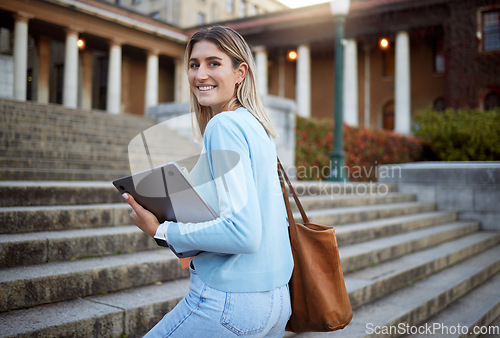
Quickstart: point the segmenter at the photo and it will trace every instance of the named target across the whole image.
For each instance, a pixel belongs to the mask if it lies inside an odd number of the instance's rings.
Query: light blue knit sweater
[[[199,277],[209,286],[215,289],[228,292],[249,292],[268,291],[288,283],[293,269],[293,261],[289,240],[287,216],[277,173],[276,147],[273,140],[267,133],[259,121],[245,108],[219,113],[209,121],[204,134],[202,156],[190,174],[199,192],[210,204],[220,217],[214,220],[200,223],[188,223],[166,222],[160,225],[156,235],[164,234],[167,241],[178,252],[200,249],[205,251],[194,258],[194,264]]]

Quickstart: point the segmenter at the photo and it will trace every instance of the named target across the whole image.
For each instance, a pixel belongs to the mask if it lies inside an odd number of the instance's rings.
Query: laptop
[[[177,162],[170,162],[160,166],[141,172],[117,179],[112,183],[120,193],[126,192],[133,196],[135,200],[145,208],[153,213],[158,219],[160,223],[167,221],[181,222],[185,223],[190,222],[197,223],[212,220],[218,217],[216,213],[213,209],[202,197],[196,190]],[[170,246],[175,255],[180,258],[189,257],[200,253],[200,251],[193,251],[178,253]]]

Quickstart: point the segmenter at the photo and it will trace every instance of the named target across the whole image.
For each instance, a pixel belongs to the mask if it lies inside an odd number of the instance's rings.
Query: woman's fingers
[[[138,203],[135,200],[129,193],[121,194],[126,201],[133,209],[129,216],[135,224],[142,230],[150,236],[154,236],[159,225],[157,218],[149,211],[145,209]]]

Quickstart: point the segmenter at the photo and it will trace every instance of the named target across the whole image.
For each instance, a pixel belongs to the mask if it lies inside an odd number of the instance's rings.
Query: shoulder
[[[241,107],[233,111],[228,111],[222,112],[214,116],[209,122],[206,127],[205,132],[209,134],[216,130],[222,131],[223,130],[230,131],[231,133],[238,134],[242,136],[248,135],[254,129],[256,124],[260,124],[254,116],[245,108]]]
[[[225,111],[220,113],[216,115],[211,119],[207,125],[207,129],[215,125],[219,124],[237,127],[238,126],[243,126],[247,124],[252,120],[256,120],[254,116],[244,107],[241,107],[233,111]]]

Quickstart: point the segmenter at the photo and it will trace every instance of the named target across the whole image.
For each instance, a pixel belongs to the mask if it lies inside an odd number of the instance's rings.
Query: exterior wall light
[[[383,50],[384,50],[388,49],[390,44],[388,39],[384,37],[379,40],[379,47]]]
[[[80,38],[77,41],[77,43],[78,49],[82,50],[84,49],[86,44],[84,39]]]

